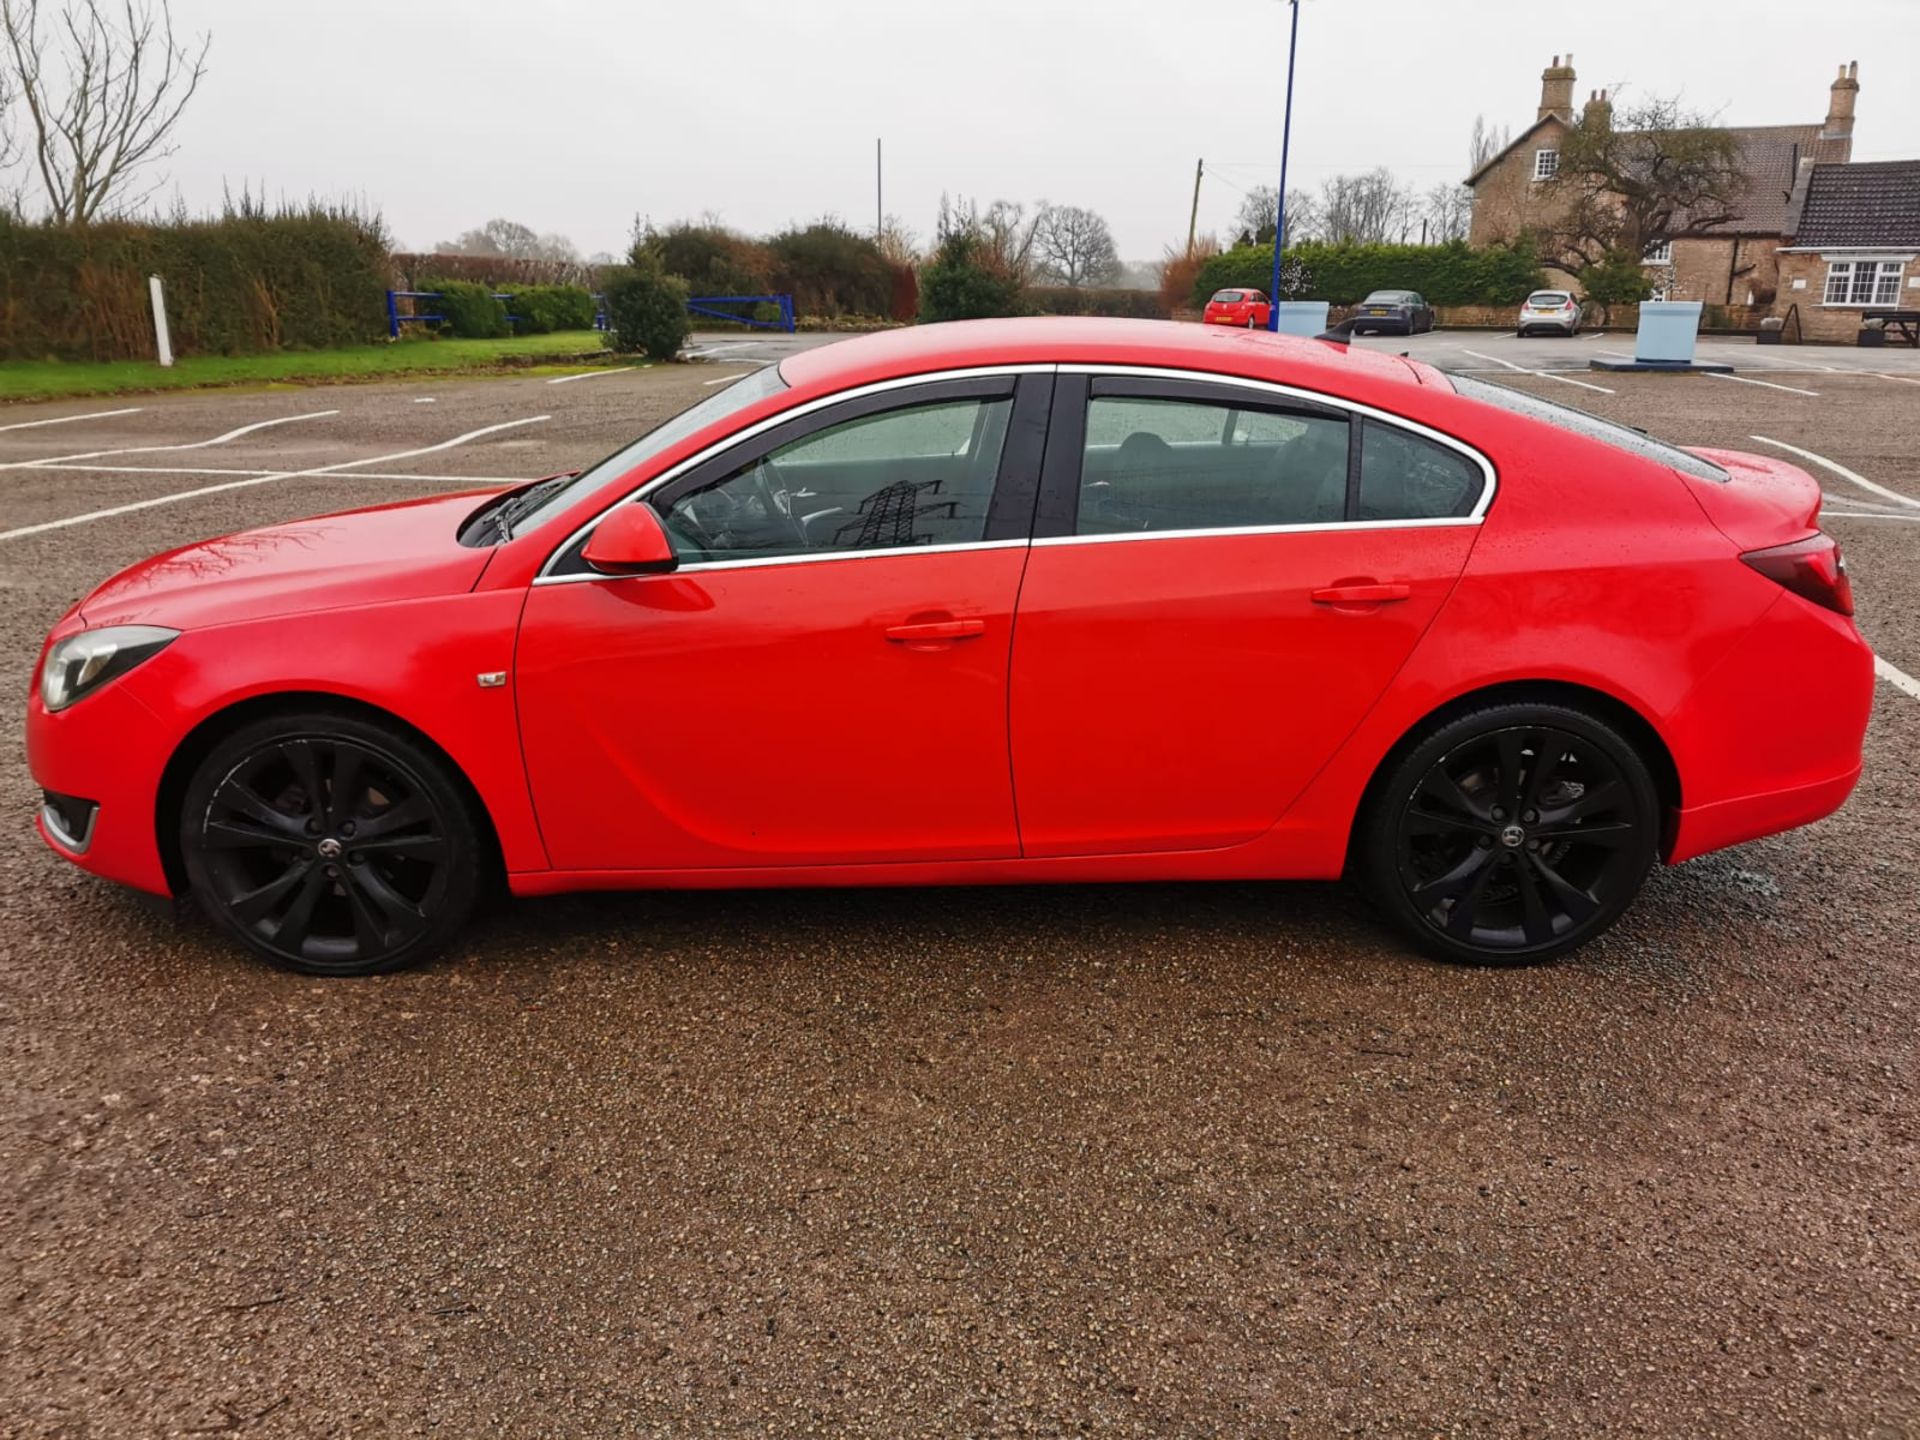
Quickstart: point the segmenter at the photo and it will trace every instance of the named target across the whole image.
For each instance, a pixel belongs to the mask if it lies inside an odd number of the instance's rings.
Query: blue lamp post
[[[1279,330],[1282,275],[1282,258],[1286,229],[1287,168],[1290,145],[1291,113],[1294,77],[1294,62],[1297,46],[1299,0],[1287,0],[1291,13],[1282,155],[1277,206],[1268,329],[1275,332]]]

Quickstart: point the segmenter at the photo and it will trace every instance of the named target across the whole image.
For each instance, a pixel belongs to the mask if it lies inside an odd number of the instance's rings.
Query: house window
[[[1669,287],[1664,284],[1657,284],[1650,287],[1646,298],[1647,302],[1666,302],[1669,298]]]
[[[1535,151],[1534,181],[1552,180],[1557,174],[1559,163],[1559,151],[1552,149],[1543,149]]]
[[[1643,263],[1653,265],[1668,265],[1672,263],[1673,256],[1671,239],[1665,239],[1656,242],[1646,248]]]
[[[1828,266],[1823,301],[1825,305],[1859,307],[1897,304],[1904,265],[1901,261],[1831,261]]]

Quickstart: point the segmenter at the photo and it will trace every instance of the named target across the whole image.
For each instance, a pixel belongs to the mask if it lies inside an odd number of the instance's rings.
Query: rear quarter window
[[[1461,453],[1422,436],[1368,418],[1363,424],[1357,520],[1370,521],[1454,518],[1469,516],[1484,487],[1484,477],[1479,467]]]

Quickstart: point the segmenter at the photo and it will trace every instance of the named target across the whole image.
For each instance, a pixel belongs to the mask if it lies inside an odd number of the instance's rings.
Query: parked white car
[[[1537,331],[1556,331],[1570,337],[1578,331],[1584,310],[1571,293],[1563,290],[1539,290],[1528,296],[1519,313],[1518,334],[1523,337]]]

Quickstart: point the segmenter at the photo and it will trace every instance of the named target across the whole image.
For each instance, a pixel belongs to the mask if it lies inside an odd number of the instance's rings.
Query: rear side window
[[[1726,471],[1704,459],[1640,431],[1501,385],[1456,373],[1448,377],[1459,394],[1598,441],[1697,478],[1726,484],[1731,478]]]
[[[1471,513],[1485,483],[1479,469],[1463,455],[1422,436],[1368,419],[1363,423],[1359,500],[1356,518],[1363,521],[1389,521],[1464,517]]]
[[[1266,408],[1246,408],[1200,401],[1098,396],[1089,402],[1076,534],[1085,535],[1254,528],[1334,522],[1344,520],[1350,427],[1345,419]]]

